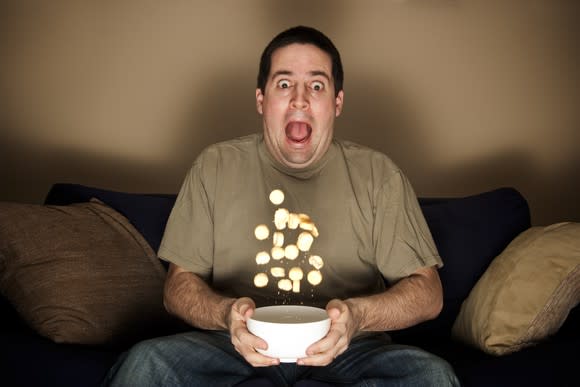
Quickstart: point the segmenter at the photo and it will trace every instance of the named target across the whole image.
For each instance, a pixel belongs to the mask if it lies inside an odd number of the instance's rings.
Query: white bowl
[[[280,362],[296,362],[297,358],[307,357],[305,351],[310,345],[324,337],[328,333],[330,326],[330,320],[326,311],[320,308],[297,305],[277,305],[257,308],[252,316],[247,322],[247,327],[250,332],[266,341],[268,345],[267,350],[258,350],[261,354],[280,359]]]

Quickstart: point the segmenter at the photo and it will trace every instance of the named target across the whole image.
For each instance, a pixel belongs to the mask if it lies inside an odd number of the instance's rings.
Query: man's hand
[[[354,316],[351,308],[347,302],[335,298],[328,303],[326,309],[331,321],[330,329],[327,335],[322,339],[308,347],[306,353],[308,357],[298,359],[298,365],[319,366],[325,366],[329,364],[338,356],[347,350],[352,337],[358,330],[359,323]]]
[[[246,323],[247,319],[251,317],[255,308],[255,304],[253,300],[247,297],[243,297],[236,300],[232,305],[228,318],[228,324],[232,342],[237,352],[241,354],[249,364],[255,367],[259,367],[270,366],[279,364],[279,359],[277,359],[262,355],[255,349],[267,349],[267,343],[262,339],[252,334],[248,331]]]

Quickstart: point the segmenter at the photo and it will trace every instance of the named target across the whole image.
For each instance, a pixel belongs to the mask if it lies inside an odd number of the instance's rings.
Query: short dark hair
[[[330,56],[332,64],[332,74],[336,96],[343,88],[343,69],[339,52],[335,46],[329,38],[321,32],[313,28],[304,26],[296,26],[280,33],[271,40],[264,50],[260,59],[259,70],[257,80],[257,87],[264,93],[271,67],[271,62],[272,54],[278,49],[295,43],[304,44],[311,44],[326,52]]]

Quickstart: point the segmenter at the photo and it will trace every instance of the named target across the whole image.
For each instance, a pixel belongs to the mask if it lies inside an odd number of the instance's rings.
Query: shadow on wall
[[[229,70],[205,80],[202,92],[197,91],[196,94],[202,95],[201,101],[191,106],[189,117],[185,118],[186,123],[179,134],[180,140],[175,142],[178,146],[177,153],[181,155],[180,162],[187,169],[197,154],[207,146],[214,143],[262,131],[261,119],[256,110],[255,97],[255,76],[255,69],[250,76],[246,73]]]
[[[400,87],[389,84],[378,84],[371,79],[360,78],[355,81],[346,83],[344,112],[337,122],[336,136],[348,139],[384,152],[400,167],[409,178],[419,196],[465,196],[505,186],[515,187],[525,196],[529,203],[532,214],[532,222],[538,226],[563,221],[580,221],[580,203],[577,199],[580,195],[580,156],[574,162],[554,170],[548,170],[535,163],[533,155],[516,148],[511,151],[504,150],[470,162],[450,166],[441,164],[429,144],[430,136],[420,135],[429,132],[429,123],[421,120],[422,115]]]
[[[238,71],[225,71],[218,76],[209,77],[201,88],[190,91],[191,100],[201,101],[193,104],[185,116],[175,120],[178,127],[168,128],[166,135],[174,137],[174,148],[166,161],[147,161],[120,157],[107,151],[107,144],[103,144],[103,152],[87,152],[72,148],[52,147],[21,136],[16,133],[27,133],[26,128],[15,128],[8,122],[0,123],[0,177],[1,184],[0,200],[18,201],[36,203],[42,202],[51,185],[57,182],[79,183],[109,189],[137,192],[177,192],[185,175],[196,157],[203,148],[213,143],[261,131],[261,122],[255,107],[255,75],[252,68],[252,75]],[[130,128],[136,131],[140,128]]]
[[[83,152],[72,149],[50,149],[34,144],[25,143],[14,138],[9,138],[0,135],[0,179],[2,186],[0,193],[0,200],[33,203],[41,203],[51,186],[58,182],[75,183],[116,190],[138,192],[175,192],[179,187],[179,183],[183,177],[181,171],[166,165],[159,165],[152,163],[137,162],[129,159],[121,159],[112,155]]]

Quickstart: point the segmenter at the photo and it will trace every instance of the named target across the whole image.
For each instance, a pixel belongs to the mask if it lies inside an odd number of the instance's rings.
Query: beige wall
[[[462,196],[502,186],[516,186],[529,200],[535,225],[567,220],[580,221],[580,154],[577,149],[580,144],[580,51],[578,42],[580,7],[576,1],[524,0],[290,1],[260,0],[248,1],[29,1],[5,0],[0,3],[0,200],[40,202],[53,182],[73,182],[120,190],[151,192],[176,192],[191,161],[204,146],[216,141],[261,130],[253,103],[258,56],[272,35],[294,24],[314,25],[328,34],[341,50],[345,67],[346,108],[338,123],[338,135],[378,148],[391,156],[407,172],[420,196]]]

